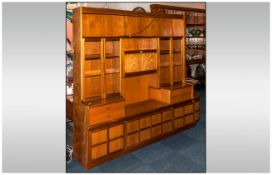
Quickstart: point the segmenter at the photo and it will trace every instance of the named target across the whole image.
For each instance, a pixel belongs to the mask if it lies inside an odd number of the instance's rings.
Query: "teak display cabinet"
[[[74,64],[74,91],[73,102],[74,135],[73,137],[74,157],[79,160],[85,168],[90,168],[166,137],[190,127],[194,126],[199,119],[199,98],[194,91],[193,85],[185,82],[185,28],[183,16],[179,15],[161,15],[108,9],[88,8],[81,7],[74,10],[74,51],[75,55]]]

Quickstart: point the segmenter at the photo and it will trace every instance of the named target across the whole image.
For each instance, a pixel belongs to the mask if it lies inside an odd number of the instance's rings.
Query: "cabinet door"
[[[83,14],[83,19],[82,25],[83,37],[97,37],[95,36],[104,37],[113,37],[124,36],[125,32],[124,31],[124,18],[123,16],[111,15],[90,14],[89,14]]]
[[[159,21],[159,26],[158,28],[159,32],[159,36],[170,36],[174,35],[172,33],[172,19],[162,18],[160,18]]]
[[[144,17],[138,17],[124,16],[126,25],[125,32],[127,36],[158,36],[159,22],[158,18]]]
[[[184,20],[182,19],[173,19],[173,24],[172,22],[173,30],[173,36],[184,36]]]

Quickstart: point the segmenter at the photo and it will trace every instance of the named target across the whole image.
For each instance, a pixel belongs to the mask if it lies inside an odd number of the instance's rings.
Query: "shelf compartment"
[[[170,68],[168,67],[161,67],[160,70],[160,84],[168,84],[169,83],[170,85]]]
[[[99,54],[85,54],[85,60],[92,60],[101,59],[101,55]]]
[[[83,79],[85,80],[84,84],[85,86],[84,85],[85,89],[84,87],[85,93],[85,98],[98,97],[102,96],[101,95],[101,77],[99,76],[87,76]]]
[[[95,70],[91,71],[85,71],[85,74],[84,75],[88,77],[89,76],[100,76],[101,75],[101,71],[99,70]]]
[[[182,71],[181,66],[174,66],[173,71],[173,82],[181,82],[182,80]]]
[[[101,60],[87,60],[89,61],[85,61],[84,64],[84,73],[86,74],[90,74],[90,75],[94,74],[95,76],[99,71],[99,75],[101,71],[101,67],[100,63],[101,65]]]
[[[164,39],[162,40],[161,38],[160,43],[160,47],[161,51],[164,50],[169,50],[170,48],[170,42],[169,37],[168,39]]]
[[[110,73],[112,74],[106,74],[105,81],[106,85],[105,83],[106,89],[106,94],[111,94],[120,93],[120,74],[118,73],[114,73],[116,74]]]

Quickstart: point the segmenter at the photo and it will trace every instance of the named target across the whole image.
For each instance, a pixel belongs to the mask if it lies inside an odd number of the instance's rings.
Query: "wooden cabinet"
[[[74,156],[85,168],[90,168],[171,135],[188,127],[192,127],[199,119],[199,104],[192,85],[185,82],[185,54],[184,21],[182,15],[155,15],[148,13],[140,13],[108,9],[100,9],[80,7],[74,10],[74,48],[75,52],[74,67],[74,93],[73,100],[74,138],[73,142],[74,148]]]

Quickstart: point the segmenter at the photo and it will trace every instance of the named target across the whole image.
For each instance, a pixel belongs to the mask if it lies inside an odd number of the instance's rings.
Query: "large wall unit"
[[[190,127],[194,126],[199,119],[199,99],[195,92],[192,84],[186,83],[185,79],[185,23],[182,15],[164,15],[98,8],[79,7],[75,9],[73,18],[74,52],[74,84],[73,105],[74,135],[73,139],[74,157],[80,161],[85,168],[90,168],[166,137]]]

